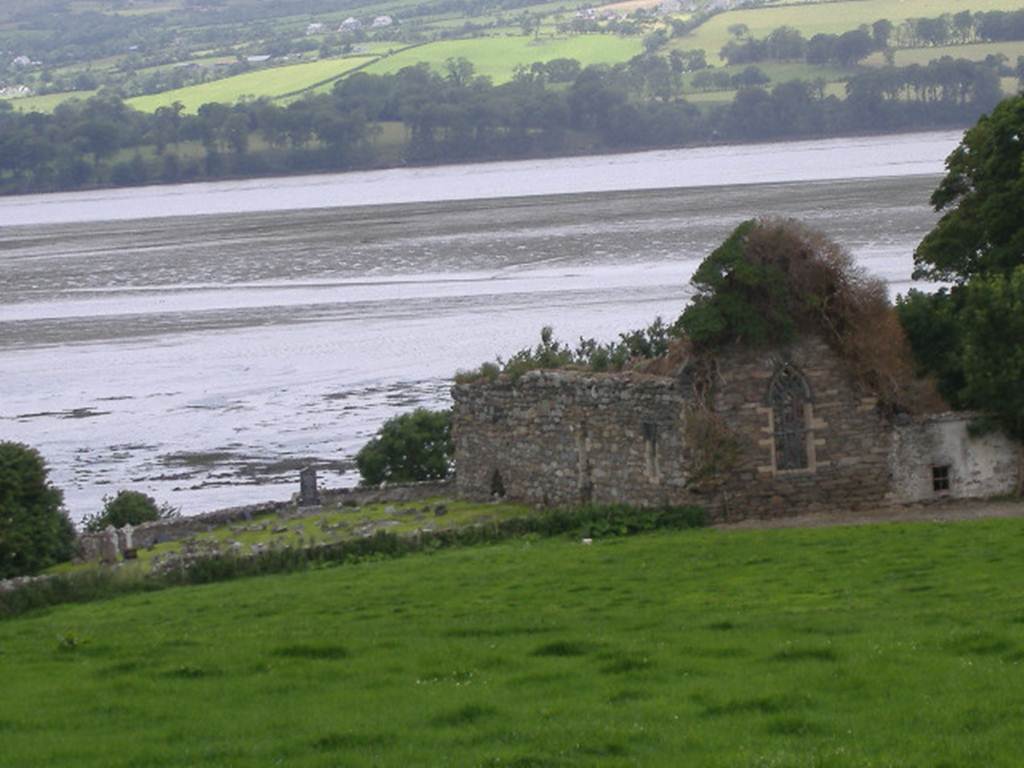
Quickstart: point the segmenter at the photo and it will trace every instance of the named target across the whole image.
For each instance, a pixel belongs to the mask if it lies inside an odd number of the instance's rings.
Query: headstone
[[[299,507],[311,507],[320,506],[321,502],[317,486],[317,476],[316,469],[312,467],[307,467],[300,472],[300,494],[298,504]]]
[[[99,542],[99,546],[100,562],[110,565],[118,563],[120,552],[117,530],[112,526],[108,526],[101,534]]]
[[[77,558],[83,562],[98,561],[100,558],[100,539],[102,535],[93,533],[80,536],[78,540]]]
[[[119,546],[122,552],[131,549],[135,549],[133,537],[133,527],[129,524],[127,524],[118,530]]]

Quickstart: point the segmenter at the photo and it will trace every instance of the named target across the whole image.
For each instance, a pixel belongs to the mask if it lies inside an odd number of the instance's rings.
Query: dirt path
[[[750,519],[738,522],[718,524],[712,527],[724,529],[761,529],[874,524],[892,522],[952,522],[992,518],[1024,517],[1024,499],[994,501],[952,500],[938,503],[852,512],[820,513],[773,519]]]

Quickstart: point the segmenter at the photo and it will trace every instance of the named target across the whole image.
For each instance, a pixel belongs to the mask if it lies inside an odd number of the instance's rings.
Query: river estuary
[[[129,486],[181,507],[184,514],[291,495],[297,486],[297,468],[312,462],[328,486],[356,483],[351,457],[387,417],[419,405],[444,406],[452,373],[533,343],[546,323],[567,341],[583,335],[605,339],[661,316],[674,319],[689,298],[687,283],[696,265],[740,221],[755,215],[791,215],[828,232],[898,293],[908,288],[914,247],[937,219],[927,202],[959,133],[940,133],[646,153],[0,199],[0,440],[20,440],[41,450],[74,518],[97,510],[103,496]]]

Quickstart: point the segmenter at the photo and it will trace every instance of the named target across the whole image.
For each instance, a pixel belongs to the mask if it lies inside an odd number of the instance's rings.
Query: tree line
[[[847,133],[910,130],[969,124],[998,103],[1001,93],[997,73],[983,64],[946,58],[925,66],[871,70],[849,80],[846,100],[827,94],[822,84],[802,81],[742,87],[731,104],[700,108],[679,97],[681,70],[668,58],[646,53],[623,65],[582,67],[571,59],[519,68],[513,80],[500,86],[475,75],[468,60],[450,60],[442,74],[420,64],[391,75],[356,74],[337,83],[331,94],[312,95],[283,106],[266,100],[204,105],[193,116],[174,104],[147,114],[131,109],[115,94],[102,92],[93,98],[62,103],[50,114],[18,113],[0,101],[0,192],[14,193],[377,167],[398,163],[421,164],[564,155],[720,142],[827,136]]]
[[[797,29],[787,26],[778,27],[762,39],[750,37],[745,25],[736,25],[730,29],[734,36],[720,51],[720,56],[731,65],[770,61],[805,61],[809,64],[849,67],[875,51],[890,51],[894,47],[909,48],[932,47],[980,42],[1002,42],[1024,40],[1024,10],[1007,12],[999,11],[973,13],[968,11],[931,18],[909,19],[896,26],[886,18],[839,35],[819,33],[808,39]]]

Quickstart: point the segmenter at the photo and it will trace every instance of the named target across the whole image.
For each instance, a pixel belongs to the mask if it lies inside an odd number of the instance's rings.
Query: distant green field
[[[687,92],[682,95],[684,99],[695,104],[708,105],[730,104],[734,99],[737,91],[732,89],[717,91],[697,91]],[[846,99],[846,84],[842,82],[827,82],[824,88],[824,95],[829,96],[834,96],[840,99]],[[766,87],[770,89],[776,83],[769,83]]]
[[[86,99],[96,94],[98,91],[78,91],[49,94],[41,96],[35,96],[9,100],[13,107],[18,111],[29,112],[35,111],[47,113],[52,112],[56,106],[62,102],[72,98]]]
[[[768,86],[793,80],[801,80],[814,81],[820,79],[830,83],[839,81],[843,81],[856,74],[856,70],[849,70],[836,67],[813,66],[802,62],[759,62],[755,65],[770,78],[771,82]],[[740,73],[747,65],[720,66],[719,71],[734,75]],[[690,84],[693,79],[693,74],[683,75],[684,91],[691,94],[694,90]]]
[[[537,39],[520,35],[511,37],[496,37],[446,41],[428,44],[381,60],[367,68],[367,72],[378,74],[393,73],[404,67],[424,62],[440,70],[447,59],[463,57],[473,62],[477,74],[491,77],[497,84],[510,80],[517,64],[528,65],[537,61],[547,61],[558,58],[575,58],[583,65],[622,62],[641,52],[642,40],[636,36],[628,38],[611,35],[582,35],[560,38],[541,37]]]
[[[1004,54],[1013,66],[1018,56],[1024,56],[1024,41],[1010,41],[1010,42],[988,43],[907,49],[901,49],[894,52],[894,63],[898,66],[908,66],[914,64],[923,65],[945,56],[980,61],[991,55]],[[874,53],[863,62],[872,66],[882,66],[885,62],[881,53]]]
[[[849,0],[850,1],[767,7],[732,11],[716,15],[689,35],[671,40],[672,48],[689,49],[704,49],[711,64],[721,62],[717,54],[731,36],[727,29],[732,25],[742,23],[748,26],[753,37],[762,38],[779,26],[792,26],[808,37],[818,33],[842,33],[883,18],[898,23],[910,18],[931,17],[966,9],[976,12],[998,10],[1016,10],[1022,7],[1022,0],[970,0],[966,2],[952,2],[948,0]]]
[[[845,528],[755,531],[704,530],[580,543],[570,539],[528,540],[131,596],[83,605],[62,606],[0,623],[3,694],[0,700],[1,763],[12,768],[254,767],[408,766],[699,766],[703,768],[855,768],[876,767],[1019,768],[1024,697],[1024,520],[1006,519],[954,524],[898,524]]]
[[[141,111],[153,111],[159,107],[179,101],[192,113],[203,104],[210,102],[233,103],[243,98],[276,97],[290,92],[308,88],[318,82],[341,75],[366,61],[368,57],[354,57],[342,59],[330,59],[288,66],[274,67],[193,86],[130,99],[127,104]]]

